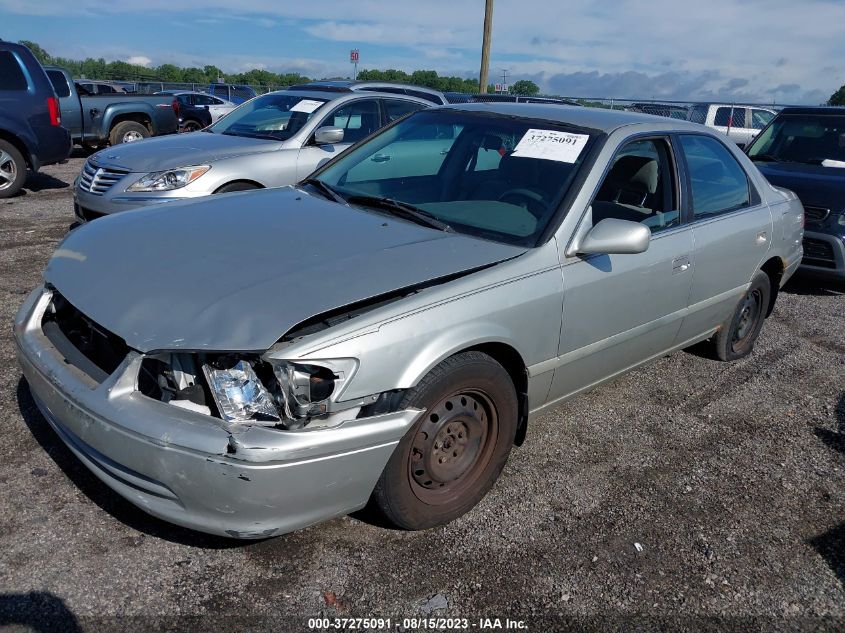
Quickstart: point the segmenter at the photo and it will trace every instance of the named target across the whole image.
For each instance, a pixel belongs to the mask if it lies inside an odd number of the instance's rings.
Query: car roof
[[[327,90],[350,91],[364,87],[391,87],[415,90],[435,95],[442,95],[441,91],[427,87],[409,83],[396,82],[373,80],[321,80],[290,86],[289,89],[298,91],[310,89]]]
[[[475,102],[477,103],[453,104],[435,109],[492,113],[523,118],[543,119],[555,123],[561,123],[608,133],[625,126],[636,124],[648,124],[653,126],[661,121],[671,121],[674,129],[702,130],[703,126],[678,119],[671,119],[667,117],[657,117],[650,114],[613,109],[572,106],[568,105],[502,102]]]
[[[786,107],[781,110],[779,114],[822,114],[845,115],[845,107],[829,106],[807,106],[803,107]]]
[[[274,91],[266,94],[284,94],[304,98],[311,98],[329,101],[361,99],[365,98],[380,97],[394,99],[402,99],[419,103],[423,103],[429,106],[434,106],[431,102],[421,98],[410,95],[389,93],[382,93],[375,91],[360,91],[340,90],[340,91],[321,89],[311,89],[299,88],[293,89],[289,88],[287,89]]]

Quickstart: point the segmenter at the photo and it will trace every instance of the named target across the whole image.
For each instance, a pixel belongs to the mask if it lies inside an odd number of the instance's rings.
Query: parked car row
[[[203,131],[108,148],[90,157],[76,186],[77,212],[84,224],[68,234],[15,319],[20,362],[37,404],[62,440],[108,486],[146,511],[180,525],[237,538],[264,538],[369,506],[395,526],[415,530],[443,524],[470,510],[495,483],[513,446],[521,443],[532,420],[549,407],[674,350],[709,339],[714,355],[729,362],[750,353],[781,288],[801,262],[803,209],[795,193],[772,186],[739,148],[713,130],[686,121],[609,110],[515,103],[475,103],[437,107],[417,96],[322,86],[275,92],[253,99]],[[268,189],[194,198],[245,187]],[[143,213],[116,212],[150,205]]]

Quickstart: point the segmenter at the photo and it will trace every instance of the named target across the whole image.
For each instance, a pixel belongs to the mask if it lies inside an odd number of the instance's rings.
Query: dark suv
[[[845,282],[845,108],[825,107],[784,108],[759,135],[747,150],[749,157],[772,184],[792,190],[798,195],[805,209],[804,255],[801,270]]]
[[[52,85],[41,65],[29,50],[23,45],[0,41],[0,198],[7,198],[16,194],[24,184],[27,167],[34,172],[44,165],[58,162],[67,158],[72,148],[69,132],[61,126],[60,106]]]

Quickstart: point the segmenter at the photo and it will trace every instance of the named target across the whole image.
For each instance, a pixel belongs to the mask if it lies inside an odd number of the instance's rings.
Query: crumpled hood
[[[235,351],[265,351],[292,327],[315,315],[394,290],[505,260],[523,253],[527,249],[439,231],[376,213],[347,207],[289,187],[215,196],[190,203],[128,211],[98,219],[70,232],[50,260],[43,276],[73,305],[98,324],[125,339],[129,346],[143,352],[169,349]]]
[[[837,210],[845,208],[845,169],[795,163],[767,163],[757,162],[756,165],[763,175],[774,185],[788,189],[796,193],[804,205],[827,207]]]
[[[131,143],[126,143],[104,149],[91,157],[92,162],[100,166],[118,167],[137,173],[145,173],[187,166],[206,164],[224,158],[253,153],[278,150],[283,144],[279,141],[258,139],[204,132],[195,132],[183,134],[166,135]]]

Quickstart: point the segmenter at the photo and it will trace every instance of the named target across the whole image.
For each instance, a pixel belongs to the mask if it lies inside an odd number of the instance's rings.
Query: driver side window
[[[673,172],[669,143],[664,139],[649,139],[629,142],[618,151],[592,203],[592,225],[608,218],[621,219],[646,224],[653,233],[680,224],[680,217],[678,199]]]
[[[333,113],[328,116],[324,124],[344,129],[343,143],[354,143],[368,136],[380,127],[380,116],[377,100],[367,100],[356,101],[341,107]]]

